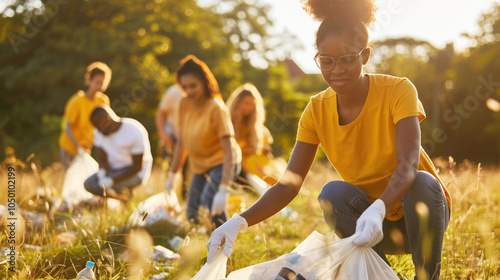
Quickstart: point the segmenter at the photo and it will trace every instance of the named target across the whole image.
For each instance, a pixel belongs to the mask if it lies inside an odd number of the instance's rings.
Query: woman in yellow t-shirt
[[[208,262],[212,260],[220,245],[228,257],[238,233],[244,231],[248,225],[253,225],[271,216],[287,205],[298,193],[314,159],[320,142],[329,160],[344,180],[326,183],[318,197],[327,223],[341,237],[355,236],[354,245],[373,248],[387,262],[385,254],[411,253],[418,279],[438,279],[440,272],[441,256],[444,236],[450,217],[450,197],[430,159],[421,147],[420,128],[419,123],[425,116],[415,88],[408,79],[382,75],[364,74],[361,67],[367,63],[370,54],[367,26],[373,22],[375,9],[372,1],[304,0],[305,9],[322,22],[316,34],[316,45],[318,52],[314,58],[329,88],[312,97],[300,119],[296,143],[286,170],[280,181],[271,188],[252,206],[240,215],[236,215],[212,233],[207,245],[209,249]],[[420,218],[416,210],[427,215]]]
[[[70,165],[76,155],[80,153],[90,152],[93,144],[93,131],[94,127],[90,120],[90,114],[97,105],[102,104],[111,105],[108,96],[103,93],[107,88],[111,79],[111,69],[105,64],[101,62],[94,62],[88,66],[85,76],[85,83],[88,87],[86,91],[80,90],[70,98],[66,104],[63,118],[65,127],[61,134],[59,140],[62,165],[66,168]]]
[[[247,83],[234,90],[226,103],[229,109],[235,132],[235,138],[239,145],[242,151],[242,169],[247,179],[252,175],[256,175],[266,183],[270,185],[275,184],[286,168],[272,157],[272,150],[270,145],[274,141],[268,129],[264,126],[265,116],[264,102],[260,93],[254,85]]]
[[[181,168],[187,155],[190,157],[189,164],[194,173],[189,190],[187,214],[189,219],[193,221],[197,220],[200,207],[208,208],[212,215],[212,221],[218,226],[227,220],[227,211],[228,189],[240,170],[241,160],[241,151],[234,137],[234,131],[232,126],[229,112],[222,99],[216,79],[206,64],[191,54],[181,61],[181,65],[176,73],[176,81],[186,94],[180,102],[179,115],[179,134],[180,138],[174,150],[172,165],[166,186],[166,190],[169,195],[173,195],[174,188],[180,183],[180,176]]]

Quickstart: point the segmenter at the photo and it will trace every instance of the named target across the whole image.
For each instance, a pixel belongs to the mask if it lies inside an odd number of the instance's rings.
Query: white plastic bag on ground
[[[325,236],[315,231],[314,231],[293,251],[274,260],[262,263],[235,271],[228,275],[227,280],[273,280],[284,266],[292,270],[297,274],[300,274],[308,280],[325,280],[336,279],[340,280],[365,279],[379,279],[383,280],[398,279],[394,271],[370,248],[359,247],[351,243],[355,236],[339,239],[332,233]]]
[[[178,200],[176,194],[167,195],[166,192],[161,192],[146,199],[138,204],[136,208],[129,218],[129,225],[133,227],[160,227],[166,229],[177,229],[180,225],[180,216],[181,208]]]
[[[274,280],[282,268],[285,267],[302,276],[308,280],[350,280],[354,279],[361,280],[372,279],[389,280],[393,279],[398,280],[397,276],[391,268],[377,255],[373,249],[355,246],[352,242],[355,236],[339,239],[332,233],[325,236],[315,231],[300,244],[291,253],[283,255],[274,260],[258,264],[235,271],[228,275],[227,280]],[[199,279],[219,280],[225,278],[192,278]]]
[[[98,164],[89,154],[85,153],[85,154],[76,156],[67,170],[65,176],[62,189],[61,194],[62,199],[72,204],[77,204],[81,201],[86,200],[92,198],[93,195],[86,190],[83,185],[86,179],[97,172],[99,168]]]
[[[204,265],[199,271],[191,280],[218,280],[225,279],[227,258],[222,251],[219,251],[214,257],[213,261],[210,264],[206,263]]]

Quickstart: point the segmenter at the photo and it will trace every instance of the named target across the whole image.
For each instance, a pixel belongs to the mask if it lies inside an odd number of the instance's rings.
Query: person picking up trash
[[[90,117],[91,122],[95,126],[94,137],[94,145],[97,150],[97,160],[99,164],[99,171],[91,176],[85,181],[84,186],[87,191],[99,196],[104,196],[121,200],[129,200],[132,189],[142,184],[146,183],[150,175],[152,166],[152,158],[148,134],[144,126],[134,119],[126,118],[119,118],[109,106],[104,105],[100,105],[95,108]]]
[[[358,246],[371,247],[387,262],[385,254],[410,253],[416,268],[416,279],[439,279],[444,235],[450,218],[450,196],[430,159],[422,148],[419,123],[426,117],[414,86],[408,79],[379,74],[363,73],[363,68],[370,56],[368,27],[374,20],[375,7],[373,1],[359,0],[346,1],[334,0],[302,0],[305,10],[322,21],[316,34],[317,53],[314,59],[329,87],[311,98],[299,122],[296,143],[284,175],[257,202],[244,212],[233,217],[213,232],[207,244],[209,263],[220,248],[229,256],[238,233],[278,212],[296,197],[313,162],[319,144],[321,144],[329,160],[344,180],[326,183],[318,197],[327,223],[342,238],[354,235],[353,243]]]
[[[252,184],[251,175],[257,176],[265,183],[264,190],[257,190],[261,193],[266,190],[269,185],[275,184],[283,173],[285,168],[284,164],[274,158],[271,145],[273,142],[273,138],[269,130],[264,126],[265,118],[265,111],[263,99],[257,88],[252,84],[246,83],[234,90],[226,103],[231,115],[233,125],[235,132],[235,138],[239,145],[242,151],[242,172],[246,179]]]
[[[95,107],[100,104],[105,104],[109,106],[110,102],[108,96],[104,93],[110,82],[112,73],[110,68],[105,64],[101,62],[94,62],[87,67],[87,71],[85,75],[85,83],[88,87],[86,91],[80,90],[70,98],[66,104],[63,117],[65,128],[61,133],[59,139],[61,159],[64,169],[68,168],[77,154],[83,154],[92,150],[93,136],[93,130],[94,128],[89,119],[91,113]]]
[[[176,72],[177,83],[187,95],[180,101],[179,129],[180,138],[176,145],[171,168],[166,186],[167,193],[171,193],[179,185],[181,168],[188,154],[190,158],[189,162],[193,175],[189,189],[187,212],[188,220],[198,222],[198,212],[200,207],[207,208],[212,216],[212,222],[217,227],[227,220],[227,207],[230,185],[239,173],[241,164],[241,151],[234,137],[234,132],[231,122],[230,114],[222,99],[218,84],[212,72],[204,62],[192,55],[188,55],[181,61],[181,65]]]

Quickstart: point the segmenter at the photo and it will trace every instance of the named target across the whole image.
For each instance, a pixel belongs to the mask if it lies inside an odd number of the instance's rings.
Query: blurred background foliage
[[[158,141],[154,124],[154,114],[161,96],[174,81],[174,73],[181,58],[188,54],[194,54],[206,62],[215,74],[225,99],[240,83],[251,82],[259,88],[265,100],[267,112],[267,124],[275,139],[274,149],[276,154],[288,158],[294,143],[298,120],[310,97],[327,87],[319,74],[303,74],[286,56],[301,45],[290,34],[270,34],[269,28],[273,23],[267,16],[268,6],[243,0],[226,0],[215,6],[201,6],[194,0],[11,0],[0,16],[0,158],[4,157],[6,147],[13,147],[21,159],[33,154],[44,166],[59,159],[58,139],[65,102],[79,89],[84,89],[83,78],[86,66],[94,61],[103,61],[113,69],[113,77],[107,91],[113,108],[119,116],[135,118],[145,125],[150,134],[151,143],[154,148]],[[500,148],[500,35],[500,4],[496,3],[493,11],[483,15],[477,22],[483,33],[473,36],[465,34],[474,46],[462,52],[456,52],[451,44],[440,50],[427,42],[409,38],[394,38],[373,43],[371,61],[367,67],[367,71],[408,77],[416,86],[428,117],[422,124],[422,144],[431,157],[452,156],[458,160],[464,159],[498,164]]]

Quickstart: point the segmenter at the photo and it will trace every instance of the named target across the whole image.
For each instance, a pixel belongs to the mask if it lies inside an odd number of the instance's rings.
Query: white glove
[[[236,239],[239,232],[243,232],[247,229],[248,225],[246,219],[235,213],[232,218],[227,221],[215,230],[211,235],[207,243],[208,253],[207,259],[207,263],[210,263],[213,259],[219,248],[222,247],[223,252],[228,258],[231,255],[234,243]]]
[[[79,156],[83,156],[85,153],[86,155],[86,151],[83,147],[79,146],[77,149],[77,155]]]
[[[102,168],[101,169],[100,168],[96,174],[98,179],[98,181],[103,179],[106,175],[106,170]]]
[[[179,172],[174,173],[170,171],[169,173],[168,171],[168,178],[165,184],[165,190],[168,194],[169,193],[174,190],[181,182],[182,184],[182,174]]]
[[[106,176],[106,171],[103,169],[99,169],[99,170],[97,173],[98,185],[104,187],[102,188],[107,189],[111,187],[114,183],[113,179],[110,177]]]
[[[385,215],[386,210],[385,207],[385,203],[381,199],[377,199],[374,203],[367,208],[358,219],[356,223],[356,232],[357,238],[353,240],[353,243],[358,246],[367,247],[372,247],[378,244],[383,238],[383,222]]]
[[[225,210],[228,202],[229,194],[228,190],[228,186],[224,184],[219,185],[219,189],[215,195],[213,199],[211,210],[211,213],[213,216],[218,215],[224,213]]]

